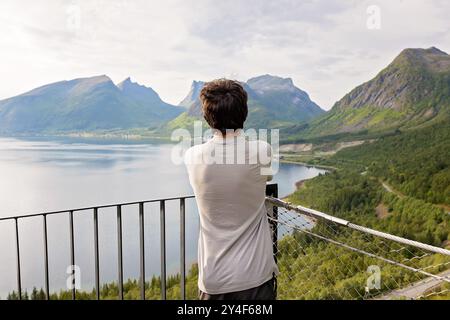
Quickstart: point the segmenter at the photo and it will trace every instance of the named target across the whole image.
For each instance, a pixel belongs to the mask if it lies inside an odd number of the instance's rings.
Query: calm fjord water
[[[90,141],[64,138],[40,139],[24,139],[0,138],[0,217],[35,213],[57,210],[192,194],[184,166],[173,164],[170,159],[172,145],[162,144],[126,143],[122,141]],[[20,244],[23,288],[30,290],[33,286],[44,287],[44,275],[42,217],[20,219]],[[50,287],[55,291],[65,286],[67,276],[66,269],[70,263],[69,240],[69,215],[48,216]],[[74,214],[75,232],[75,263],[80,267],[82,288],[90,290],[94,283],[93,212],[78,212]],[[116,222],[114,209],[99,210],[100,265],[102,282],[113,281],[117,278]],[[138,278],[139,272],[138,206],[123,207],[123,240],[124,278]],[[0,222],[0,298],[5,298],[7,292],[16,289],[16,264],[13,221]],[[159,250],[159,204],[147,204],[145,208],[146,269],[147,275],[159,274],[160,259]],[[168,272],[173,273],[179,271],[179,202],[167,202],[166,208]],[[290,164],[280,164],[280,170],[273,180],[279,184],[280,196],[287,195],[295,190],[295,182],[316,176],[324,171],[319,169]],[[197,245],[198,217],[194,200],[187,200],[186,253],[189,264],[195,262]]]

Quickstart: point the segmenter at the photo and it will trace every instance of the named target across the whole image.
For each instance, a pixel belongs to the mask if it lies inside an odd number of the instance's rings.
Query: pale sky
[[[0,68],[1,74],[0,99],[16,95],[41,85],[62,80],[106,74],[116,83],[129,76],[135,81],[154,88],[166,102],[178,104],[187,93],[193,80],[210,80],[219,76],[243,80],[262,74],[270,74],[293,78],[295,84],[309,93],[312,99],[325,109],[331,108],[333,104],[354,87],[372,78],[405,47],[435,47],[450,53],[450,0],[279,0],[275,1],[255,0],[166,0],[162,1],[136,0],[0,0]],[[377,20],[377,7],[380,14]]]

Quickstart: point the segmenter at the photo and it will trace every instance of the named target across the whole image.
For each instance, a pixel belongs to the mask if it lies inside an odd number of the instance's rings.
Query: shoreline
[[[306,179],[302,179],[295,182],[295,190],[281,199],[281,200],[285,200],[287,199],[302,188],[303,187],[305,187],[306,182],[311,180],[317,177],[317,176],[314,177]],[[319,168],[318,166],[313,166],[309,165],[308,167],[312,167]],[[295,164],[301,165],[303,165],[299,163],[297,163]]]
[[[291,196],[302,188],[308,180],[311,180],[315,178],[315,177],[307,179],[302,179],[296,182],[295,183],[295,190],[291,193],[281,199],[282,200],[286,200]]]
[[[294,164],[304,166],[310,168],[315,168],[334,171],[338,170],[338,168],[330,166],[322,165],[319,164],[315,165],[303,162],[286,160],[280,160],[279,163]]]

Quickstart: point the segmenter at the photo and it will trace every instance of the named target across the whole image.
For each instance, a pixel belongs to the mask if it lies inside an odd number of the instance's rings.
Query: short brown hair
[[[248,96],[242,85],[236,81],[224,79],[218,79],[205,84],[200,94],[200,98],[202,105],[203,116],[211,128],[219,130],[225,135],[227,129],[232,130],[242,129],[248,114],[248,108],[247,104]]]

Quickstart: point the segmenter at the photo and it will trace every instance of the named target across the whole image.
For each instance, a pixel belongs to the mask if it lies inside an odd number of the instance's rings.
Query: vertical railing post
[[[185,284],[186,274],[185,248],[185,199],[181,197],[180,202],[180,271],[181,275],[180,282],[181,299],[184,300],[186,299],[186,288]]]
[[[122,238],[122,209],[121,205],[117,205],[117,227],[118,249],[118,282],[119,300],[123,300],[124,298],[123,285],[123,259]]]
[[[94,228],[94,252],[95,258],[94,256],[95,270],[95,281],[96,299],[100,301],[100,278],[99,257],[99,245],[98,224],[98,208],[94,208],[93,210]]]
[[[49,278],[49,269],[48,248],[48,235],[47,220],[47,216],[45,213],[43,216],[43,226],[44,254],[44,258],[45,278],[45,288],[46,300],[50,300]]]
[[[16,253],[17,273],[17,281],[18,299],[22,301],[22,294],[21,275],[21,271],[20,254],[20,250],[19,233],[18,222],[18,218],[15,218],[15,225],[16,245]]]
[[[140,292],[141,300],[145,300],[145,237],[144,230],[145,232],[144,223],[144,203],[139,203],[139,218],[140,240]]]
[[[74,226],[73,211],[69,211],[69,215],[70,235],[70,258],[71,262],[72,282],[72,300],[76,300],[76,276],[75,257],[74,236]]]
[[[272,232],[273,252],[275,263],[277,263],[278,249],[278,222],[277,224],[278,216],[278,207],[276,206],[272,206],[272,212],[271,212],[273,220],[270,220],[269,223],[271,224]],[[266,196],[269,196],[274,198],[278,198],[278,184],[270,184],[266,186]],[[274,287],[275,295],[277,294],[277,280],[275,279]]]
[[[160,202],[160,234],[161,256],[161,298],[162,300],[166,300],[166,244],[165,221],[165,201],[163,200],[161,201]]]
[[[273,220],[269,221],[271,225],[272,229],[272,233],[273,249],[275,261],[277,261],[278,243],[278,227],[277,223],[278,217],[278,210],[277,206],[273,206],[272,208],[272,212],[271,212]],[[266,196],[269,196],[274,198],[278,198],[278,185],[276,184],[270,184],[266,186]]]

